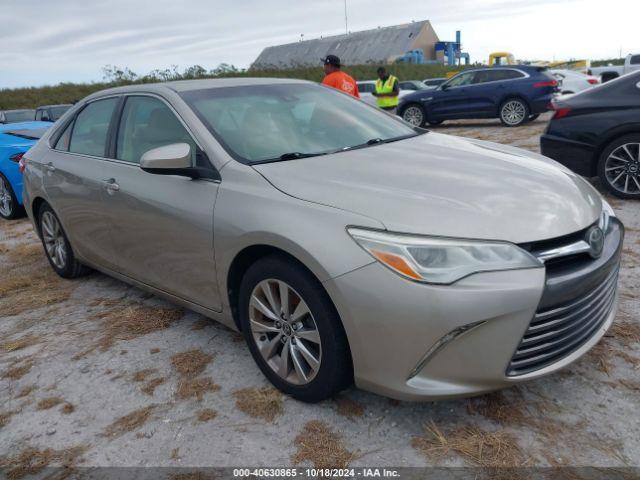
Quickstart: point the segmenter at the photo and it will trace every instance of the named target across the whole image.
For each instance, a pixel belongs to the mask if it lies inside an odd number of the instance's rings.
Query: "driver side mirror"
[[[444,91],[448,90],[450,88],[449,84],[445,83],[440,86],[440,88],[443,92]]]
[[[144,171],[152,174],[185,176],[193,179],[206,178],[217,180],[221,179],[215,170],[202,167],[192,166],[191,146],[186,143],[175,143],[149,150],[143,154],[140,160],[140,168]]]

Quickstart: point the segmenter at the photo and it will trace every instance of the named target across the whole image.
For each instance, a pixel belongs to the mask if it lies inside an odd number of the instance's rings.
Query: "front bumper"
[[[360,388],[401,400],[430,400],[474,395],[502,388],[551,373],[569,364],[587,352],[604,335],[615,317],[617,300],[613,302],[604,319],[585,341],[552,363],[522,375],[507,374],[510,363],[538,309],[569,300],[562,292],[569,291],[578,296],[583,294],[612,269],[618,266],[623,234],[623,226],[615,220],[615,233],[607,235],[605,252],[599,261],[584,261],[560,270],[555,266],[548,272],[543,268],[474,274],[450,286],[425,285],[405,280],[378,263],[374,263],[324,283],[340,314],[350,343],[356,385]],[[458,329],[459,335],[448,335]]]

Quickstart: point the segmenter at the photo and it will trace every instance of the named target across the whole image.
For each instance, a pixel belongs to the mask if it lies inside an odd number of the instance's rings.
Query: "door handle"
[[[52,162],[48,162],[45,167],[47,171],[51,173],[55,172],[56,169],[55,166],[53,166]]]
[[[111,193],[117,191],[121,188],[120,187],[113,178],[108,179],[102,181],[106,190]]]

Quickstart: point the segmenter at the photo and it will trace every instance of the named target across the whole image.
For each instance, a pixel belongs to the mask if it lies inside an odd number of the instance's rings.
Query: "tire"
[[[520,126],[528,121],[530,114],[530,110],[526,102],[520,98],[514,97],[516,98],[509,98],[502,103],[499,109],[499,117],[503,125],[510,127]]]
[[[530,122],[532,122],[536,120],[540,115],[541,114],[534,114],[530,115],[527,121]]]
[[[640,199],[640,134],[629,134],[621,137],[610,143],[602,152],[599,158],[597,169],[598,176],[604,187],[612,194],[620,198],[631,199]]]
[[[88,274],[91,270],[76,260],[74,254],[67,237],[58,218],[49,205],[43,204],[40,208],[38,214],[38,226],[45,253],[53,270],[60,276],[64,278],[70,279],[82,276]]]
[[[353,369],[347,338],[336,310],[320,282],[302,266],[293,260],[281,255],[272,255],[260,259],[249,268],[243,277],[239,291],[239,311],[242,331],[252,356],[262,372],[280,391],[304,402],[315,403],[333,396],[353,383]],[[284,315],[280,306],[282,289],[286,289],[288,300]],[[309,358],[318,361],[315,371]]]
[[[445,121],[441,120],[430,120],[428,121],[429,125],[436,126],[441,124]]]
[[[401,116],[404,120],[414,126],[419,127],[425,127],[427,117],[424,108],[420,104],[416,103],[412,103],[403,108]]]
[[[6,177],[0,172],[0,217],[1,217],[7,220],[12,220],[24,216],[25,212],[23,207],[19,203],[11,185]]]

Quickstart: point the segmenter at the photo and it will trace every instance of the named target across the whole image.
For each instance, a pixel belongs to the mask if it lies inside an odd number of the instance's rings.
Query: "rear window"
[[[35,116],[35,110],[26,110],[22,111],[5,111],[5,119],[7,123],[14,123],[26,121],[30,121],[34,120]]]
[[[630,60],[630,64],[635,65],[640,65],[640,55],[633,55]]]

